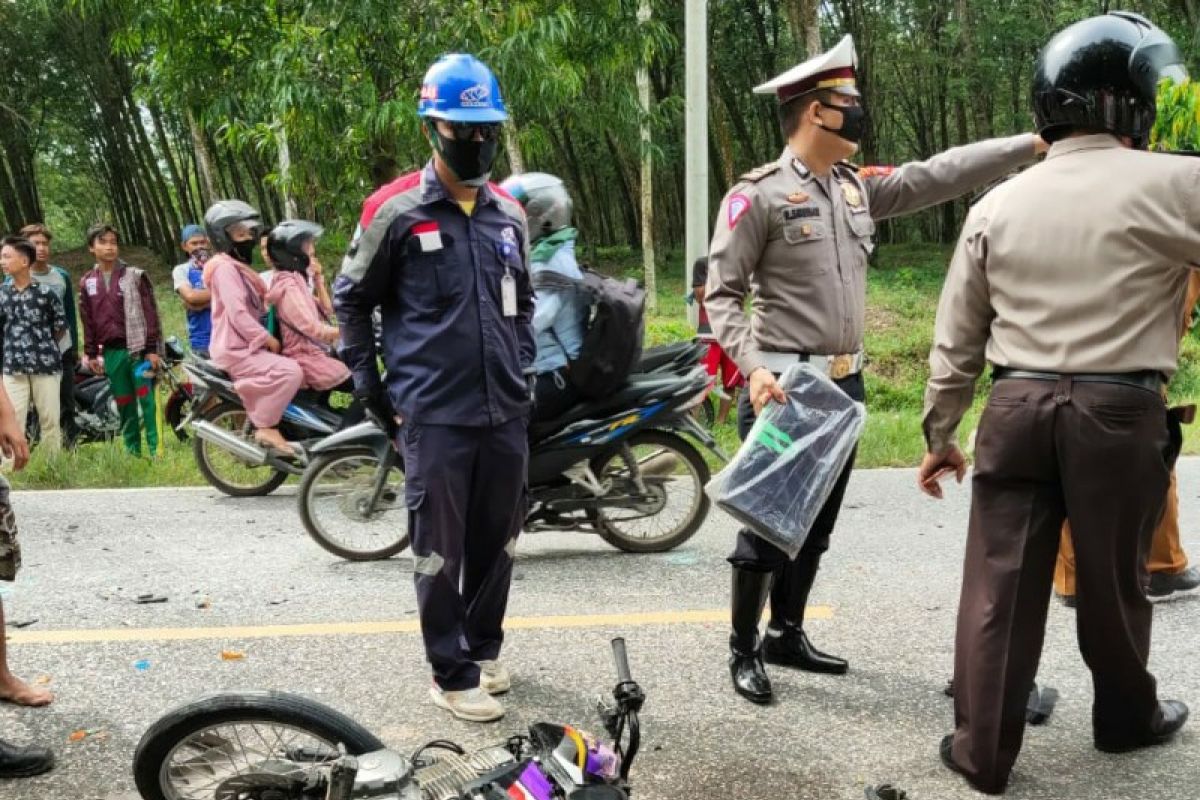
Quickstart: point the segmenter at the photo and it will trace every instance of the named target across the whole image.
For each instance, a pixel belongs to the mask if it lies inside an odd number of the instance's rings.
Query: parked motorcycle
[[[605,541],[627,552],[663,552],[684,543],[698,530],[708,513],[709,501],[703,490],[711,473],[694,440],[723,459],[727,459],[711,435],[689,413],[708,394],[712,379],[698,366],[680,374],[670,371],[673,358],[658,365],[666,371],[635,376],[609,399],[580,403],[557,419],[534,425],[530,428],[529,505],[524,531],[580,531],[599,534]],[[306,530],[321,547],[349,561],[385,559],[408,547],[403,461],[380,424],[368,422],[345,429],[314,446],[298,494],[299,513]]]
[[[119,412],[106,375],[94,372],[80,362],[74,372],[74,419],[78,433],[73,444],[82,444],[106,441],[115,437],[120,431]],[[176,336],[165,340],[159,379],[167,389],[168,395],[163,415],[181,441],[188,436],[180,427],[188,412],[193,396],[192,384],[178,377],[177,369],[184,359],[184,351]],[[40,427],[36,413],[30,412],[26,422],[26,436],[31,443],[40,440]]]
[[[336,431],[341,422],[342,413],[328,405],[319,393],[302,391],[285,409],[279,428],[284,437],[297,448],[296,456],[284,457],[268,451],[254,441],[254,429],[228,374],[203,359],[191,358],[183,365],[196,391],[191,411],[182,423],[194,432],[193,451],[198,467],[208,482],[223,493],[237,497],[260,496],[270,494],[290,476],[302,474],[308,461],[307,450]]]
[[[137,746],[133,764],[136,786],[143,800],[468,800],[627,800],[630,793],[629,774],[641,745],[639,715],[646,697],[631,676],[623,638],[611,641],[618,677],[612,703],[601,704],[599,711],[612,742],[610,746],[572,726],[541,722],[499,744],[469,752],[449,739],[433,740],[408,755],[389,749],[368,730],[339,712],[300,696],[278,692],[214,694],[172,711],[150,727]]]

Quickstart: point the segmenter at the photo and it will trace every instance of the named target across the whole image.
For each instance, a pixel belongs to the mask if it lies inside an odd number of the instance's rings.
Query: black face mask
[[[859,143],[864,133],[866,112],[862,106],[843,106],[820,102],[821,106],[827,108],[841,112],[844,116],[841,128],[836,130],[826,127],[827,131],[834,134],[847,141],[855,144]]]
[[[230,253],[237,261],[247,265],[252,265],[254,254],[257,248],[257,240],[253,239],[232,243]]]
[[[463,184],[474,186],[481,186],[487,181],[498,150],[498,141],[494,139],[481,141],[470,140],[464,141],[444,136],[440,131],[434,130],[434,147],[446,165]]]
[[[192,251],[191,258],[197,265],[202,266],[208,261],[211,256],[211,251],[207,248],[201,247]]]

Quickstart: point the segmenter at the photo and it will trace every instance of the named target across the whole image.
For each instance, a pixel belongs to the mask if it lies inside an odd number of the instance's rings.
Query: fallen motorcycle
[[[571,726],[538,722],[502,743],[470,752],[446,738],[434,740],[407,755],[387,748],[370,731],[333,709],[296,695],[274,692],[213,694],[171,712],[152,725],[138,744],[133,764],[136,787],[144,800],[503,800],[628,800],[629,774],[640,747],[639,714],[646,696],[631,676],[623,638],[611,641],[618,677],[612,702],[599,708],[611,746]]]
[[[679,546],[697,532],[707,515],[710,503],[703,489],[711,474],[695,440],[722,459],[726,458],[711,435],[689,413],[707,394],[712,382],[702,367],[693,366],[682,375],[669,371],[635,376],[612,397],[578,404],[557,419],[533,425],[530,430],[529,505],[524,531],[580,531],[599,534],[605,541],[627,552],[662,552]],[[307,531],[325,550],[349,561],[385,559],[408,547],[403,462],[381,425],[369,421],[332,435],[314,446],[297,495],[300,517]]]

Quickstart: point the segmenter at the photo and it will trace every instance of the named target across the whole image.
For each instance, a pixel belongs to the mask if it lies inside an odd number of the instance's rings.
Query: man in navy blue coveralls
[[[489,721],[503,716],[504,708],[493,696],[509,690],[510,678],[498,661],[516,541],[526,512],[527,428],[530,405],[529,375],[534,358],[533,295],[527,264],[527,236],[523,208],[488,179],[506,112],[496,79],[485,65],[469,55],[455,54],[441,57],[426,74],[418,110],[435,155],[425,167],[377,190],[365,203],[359,227],[335,286],[335,305],[342,330],[344,355],[354,374],[356,392],[369,407],[382,408],[384,390],[400,424],[398,438],[405,465],[407,502],[421,624],[426,653],[434,672],[433,702],[462,720]],[[371,312],[381,307],[386,388],[378,375]]]

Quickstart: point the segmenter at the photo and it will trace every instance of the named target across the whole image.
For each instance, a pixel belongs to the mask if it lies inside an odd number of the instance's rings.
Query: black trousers
[[[1170,479],[1170,453],[1164,402],[1156,393],[1136,387],[1064,380],[1001,379],[995,384],[978,426],[969,524],[955,646],[955,732],[952,755],[974,785],[986,791],[1003,791],[1020,749],[1025,728],[1025,706],[1041,654],[1056,557],[1064,518],[1071,522],[1077,569],[1076,618],[1079,648],[1092,674],[1095,694],[1092,717],[1095,738],[1111,746],[1136,741],[1148,734],[1158,712],[1156,681],[1147,668],[1151,638],[1152,609],[1144,590],[1146,555],[1161,514]]]
[[[459,691],[479,686],[479,661],[496,659],[500,653],[516,543],[527,509],[526,477],[528,462],[527,421],[522,417],[496,427],[467,427],[406,423],[398,433],[406,471],[406,493],[416,589],[423,639],[436,683],[445,691]]]
[[[795,562],[791,561],[784,551],[746,529],[739,532],[735,548],[727,560],[736,567],[757,572],[774,572],[785,569],[807,556],[819,556],[829,548],[830,537],[834,529],[855,459],[856,454],[852,454],[828,499],[819,513],[804,545]],[[745,440],[756,419],[750,400],[749,391],[740,393],[738,405],[738,424],[740,437]],[[858,373],[836,382],[837,386],[854,400],[861,402],[866,398],[862,374]]]
[[[75,417],[75,374],[78,357],[74,351],[69,350],[62,355],[62,369],[60,385],[60,425],[64,443],[69,445],[75,441],[79,434],[79,430]]]
[[[567,378],[563,369],[537,374],[536,379],[534,397],[534,407],[530,423],[539,423],[557,418],[579,402],[580,397],[578,392]]]

